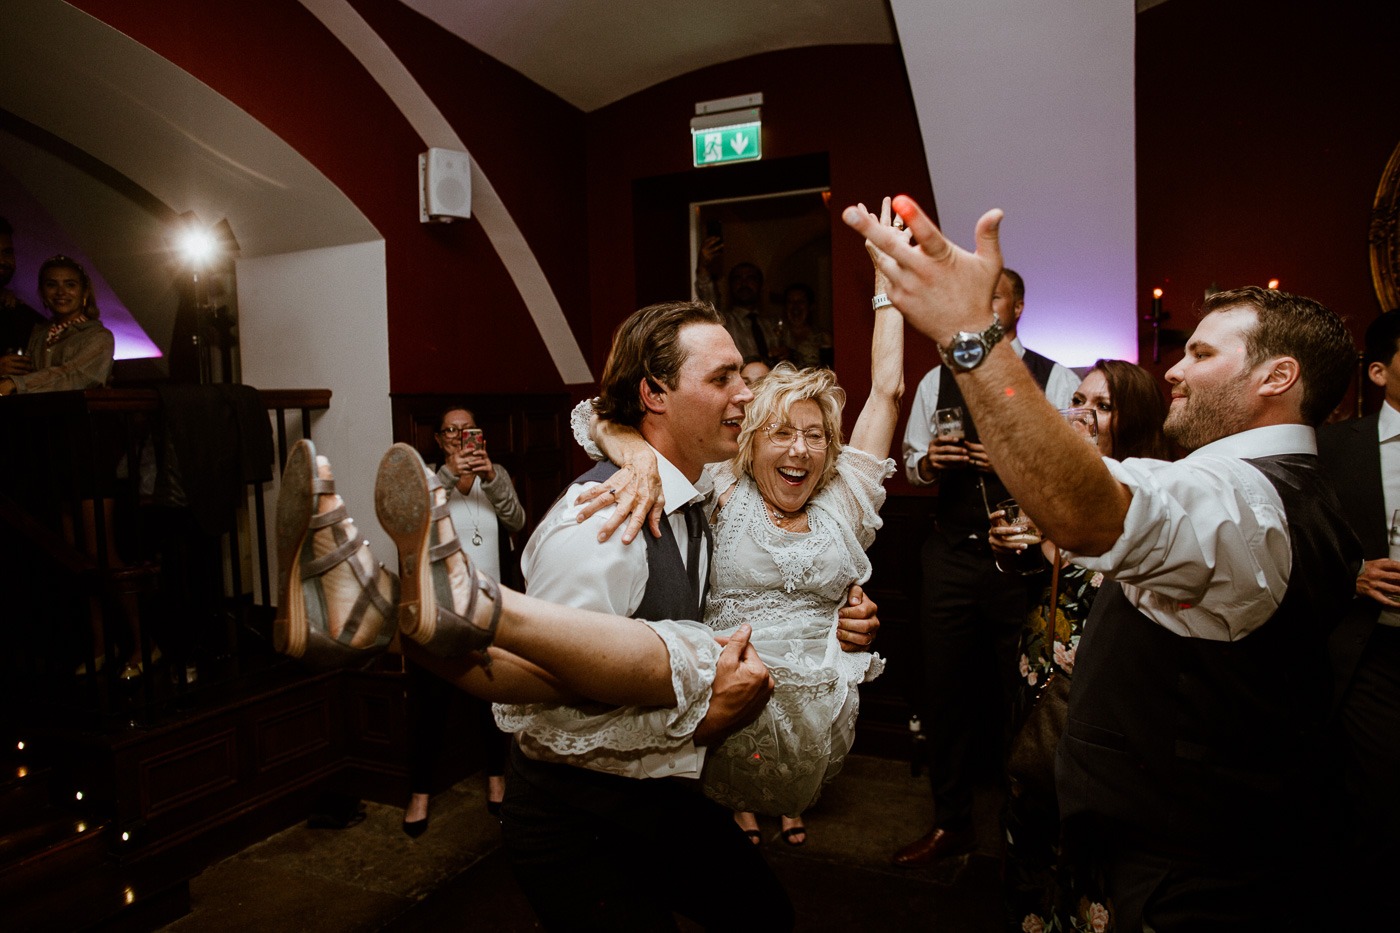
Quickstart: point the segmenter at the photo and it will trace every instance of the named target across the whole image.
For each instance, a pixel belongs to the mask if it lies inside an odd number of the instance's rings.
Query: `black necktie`
[[[700,546],[702,538],[705,542],[707,557],[712,553],[712,534],[704,514],[703,502],[694,502],[684,507],[688,535],[687,568],[692,592],[696,597],[703,617],[707,596],[707,587],[702,590],[700,579]]]
[[[759,321],[757,312],[750,312],[747,316],[749,320],[755,344],[757,355],[766,361],[768,357],[768,348],[762,327]]]

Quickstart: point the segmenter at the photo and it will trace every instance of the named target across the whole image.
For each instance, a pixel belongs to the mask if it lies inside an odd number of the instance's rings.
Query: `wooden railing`
[[[181,496],[180,475],[156,475],[157,448],[165,434],[160,393],[147,389],[105,389],[9,397],[0,404],[0,459],[5,464],[0,490],[0,560],[8,598],[0,604],[0,618],[20,653],[3,672],[12,684],[68,682],[64,696],[96,698],[105,706],[111,698],[108,680],[73,690],[74,644],[86,644],[86,672],[97,672],[99,647],[124,642],[123,653],[103,659],[120,671],[136,631],[146,674],[119,697],[125,707],[168,697],[220,678],[217,671],[240,666],[252,655],[269,659],[272,606],[270,517],[264,502],[265,481],[248,483],[231,508],[199,527]],[[263,476],[276,476],[292,443],[310,434],[313,415],[330,407],[330,390],[259,390],[273,442],[273,459]],[[166,663],[153,664],[156,643]]]

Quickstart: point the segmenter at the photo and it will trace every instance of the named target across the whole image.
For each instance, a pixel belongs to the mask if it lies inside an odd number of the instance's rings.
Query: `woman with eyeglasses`
[[[714,545],[704,623],[715,636],[726,639],[746,623],[753,629],[750,643],[773,676],[775,692],[757,719],[708,751],[701,783],[708,795],[735,811],[735,820],[755,845],[763,841],[755,813],[781,816],[782,838],[792,846],[807,841],[802,815],[839,770],[853,742],[859,702],[857,685],[879,675],[885,662],[870,652],[843,652],[837,640],[836,619],[851,584],[866,581],[872,569],[865,552],[882,523],[878,513],[885,499],[884,482],[895,469],[889,455],[903,389],[903,330],[896,310],[887,306],[875,309],[871,390],[846,444],[840,434],[845,394],[830,369],[797,369],[783,362],[753,386],[734,460],[709,466],[715,484]],[[585,729],[601,734],[635,728],[629,714],[578,719],[569,707],[543,714],[536,708],[496,707],[498,723],[547,751],[566,756]],[[604,423],[594,432],[612,461],[654,471],[654,456],[636,431]],[[654,487],[648,476],[634,481],[642,490]],[[645,511],[653,500],[639,494],[638,510]],[[885,291],[877,268],[876,295]],[[890,223],[887,200],[882,219]]]
[[[507,469],[492,459],[473,410],[455,402],[442,410],[434,436],[442,462],[435,476],[447,493],[447,508],[466,556],[484,573],[511,586],[523,586],[511,536],[523,529],[527,517]],[[410,659],[405,664],[405,686],[409,784],[410,798],[401,824],[404,832],[415,839],[428,829],[432,778],[446,732],[448,707],[453,687]],[[486,808],[494,815],[499,815],[505,789],[504,778],[509,738],[497,730],[488,704],[474,700],[470,703],[473,718],[481,720],[482,756],[487,779]]]
[[[90,279],[82,266],[73,259],[59,255],[46,260],[40,268],[38,279],[40,296],[50,316],[50,321],[34,325],[26,348],[7,349],[0,359],[0,395],[85,389],[105,385],[111,371],[114,355],[114,336],[98,319],[99,314]]]

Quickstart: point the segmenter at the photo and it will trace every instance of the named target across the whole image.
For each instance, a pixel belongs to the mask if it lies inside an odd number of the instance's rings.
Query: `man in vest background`
[[[1392,558],[1399,543],[1392,535],[1393,518],[1400,509],[1400,310],[1390,310],[1371,323],[1365,335],[1364,358],[1369,379],[1386,390],[1379,412],[1354,420],[1326,426],[1318,432],[1319,457],[1339,499],[1343,513],[1361,543],[1365,565],[1355,582],[1356,597],[1332,638],[1332,656],[1339,686],[1337,698],[1348,803],[1348,851],[1338,873],[1344,884],[1338,900],[1359,929],[1381,909],[1388,908],[1393,880],[1400,876],[1400,563]]]
[[[1045,582],[1039,577],[1023,578],[998,572],[987,542],[988,513],[1009,496],[996,473],[951,372],[940,364],[920,380],[903,443],[905,470],[912,485],[938,485],[935,524],[922,550],[923,578],[920,623],[924,662],[923,701],[919,712],[929,741],[929,771],[935,807],[934,825],[927,834],[896,852],[894,863],[911,867],[972,850],[976,842],[972,827],[973,788],[979,761],[1000,761],[1000,741],[989,756],[976,739],[986,722],[1006,723],[1017,685],[1019,635],[1030,604]],[[1080,380],[1070,370],[1024,347],[1015,334],[1026,302],[1023,278],[1011,269],[1001,270],[992,304],[1006,339],[1055,408],[1067,408]],[[964,440],[941,438],[933,425],[937,409],[963,407]],[[1000,705],[989,710],[987,700],[998,698]],[[1003,729],[993,736],[1004,740]]]
[[[773,689],[764,663],[747,650],[748,628],[741,627],[720,656],[708,712],[687,747],[638,755],[626,762],[615,756],[582,767],[537,761],[514,743],[502,814],[505,844],[527,897],[547,930],[649,930],[674,928],[673,911],[709,929],[791,929],[792,905],[761,854],[723,808],[704,797],[697,785],[706,749],[757,716]],[[717,310],[705,302],[677,302],[641,308],[619,326],[594,405],[600,418],[637,428],[656,453],[667,511],[660,538],[644,533],[629,545],[619,533],[600,543],[599,530],[614,511],[608,507],[579,523],[577,499],[583,488],[608,481],[618,468],[605,461],[575,481],[540,523],[522,554],[528,595],[571,606],[645,619],[701,619],[710,564],[708,547],[691,546],[691,537],[710,536],[700,508],[714,492],[704,464],[733,458],[750,391],[740,376],[741,358]],[[853,588],[860,605],[843,608],[841,643],[850,650],[868,645],[878,624],[874,604]],[[721,875],[734,883],[713,883]]]
[[[1168,380],[1173,386],[1167,433],[1192,454],[1178,462],[1101,460],[1040,397],[1033,380],[992,326],[989,301],[1000,267],[999,210],[978,221],[975,255],[951,245],[910,198],[895,201],[919,246],[909,246],[849,208],[846,221],[887,254],[879,263],[890,280],[889,297],[912,324],[959,362],[958,384],[1002,479],[1045,535],[1070,552],[1074,561],[1109,577],[1095,603],[1075,659],[1069,718],[1056,760],[1057,791],[1066,831],[1093,843],[1122,930],[1322,929],[1310,911],[1322,891],[1316,863],[1328,756],[1321,734],[1333,689],[1326,636],[1351,599],[1361,552],[1317,463],[1315,430],[1344,394],[1356,352],[1338,316],[1311,300],[1253,286],[1214,295]]]

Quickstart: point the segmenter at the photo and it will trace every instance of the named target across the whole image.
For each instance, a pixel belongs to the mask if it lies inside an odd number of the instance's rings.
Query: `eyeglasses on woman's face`
[[[774,446],[786,449],[791,449],[800,437],[809,450],[824,450],[828,445],[830,436],[823,430],[813,428],[801,430],[792,425],[783,423],[773,423],[768,425],[763,429],[769,440]]]

